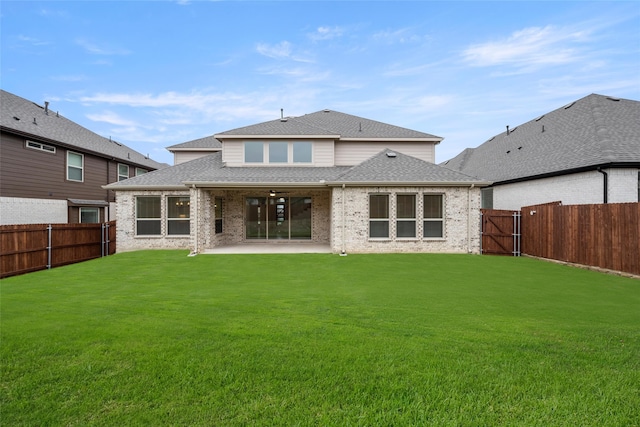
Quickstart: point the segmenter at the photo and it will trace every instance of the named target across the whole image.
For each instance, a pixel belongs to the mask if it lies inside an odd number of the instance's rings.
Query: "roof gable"
[[[353,184],[357,183],[398,184],[454,184],[467,185],[471,184],[488,185],[488,183],[456,171],[421,160],[392,150],[386,149],[358,165],[352,167],[336,179],[336,184],[346,183]]]

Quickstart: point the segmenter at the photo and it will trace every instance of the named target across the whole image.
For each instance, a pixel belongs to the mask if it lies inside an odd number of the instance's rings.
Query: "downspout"
[[[471,242],[471,225],[472,221],[471,200],[471,190],[474,188],[475,184],[471,184],[471,185],[468,189],[468,212],[467,233],[468,249],[468,253],[472,253]]]
[[[603,170],[599,167],[598,167],[597,171],[603,174],[603,203],[606,204],[608,203],[608,173]]]
[[[194,190],[194,201],[193,205],[194,213],[194,226],[191,232],[195,233],[194,242],[194,247],[192,251],[188,256],[194,256],[198,254],[198,250],[199,246],[198,241],[198,236],[199,232],[198,227],[199,222],[198,221],[199,208],[198,197],[198,192],[194,183],[191,188]]]
[[[346,224],[345,215],[346,204],[345,197],[345,184],[343,184],[342,187],[342,231],[341,229],[342,235],[342,245],[341,256],[347,256],[346,252],[345,231],[345,222]]]

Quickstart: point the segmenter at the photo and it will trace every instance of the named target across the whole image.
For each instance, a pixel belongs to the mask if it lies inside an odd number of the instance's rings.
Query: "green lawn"
[[[189,258],[184,251],[141,251],[1,280],[1,355],[0,421],[3,426],[167,425],[238,426],[258,425],[383,426],[423,425],[452,426],[640,426],[640,281],[524,258],[405,254],[383,255],[201,255]]]

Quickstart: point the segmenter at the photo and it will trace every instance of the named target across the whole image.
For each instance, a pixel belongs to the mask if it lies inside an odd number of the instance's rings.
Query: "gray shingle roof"
[[[61,143],[70,147],[75,147],[78,151],[89,152],[110,157],[127,162],[154,169],[166,167],[167,165],[150,159],[125,145],[100,136],[64,117],[53,111],[46,113],[44,107],[3,90],[0,90],[0,124],[4,130],[13,131],[26,135],[31,135],[55,142]]]
[[[296,117],[288,117],[284,119],[279,119],[239,128],[216,134],[218,138],[222,139],[226,136],[251,135],[295,135],[306,136],[310,135],[329,136],[338,136],[342,138],[373,139],[387,138],[396,139],[426,139],[440,141],[442,138],[429,134],[388,124],[364,118],[330,110],[323,110],[318,112]]]
[[[452,184],[468,184],[485,185],[489,184],[467,175],[389,149],[386,149],[358,165],[352,167],[337,178],[336,182],[349,184],[362,183],[389,183],[396,184],[405,183]]]
[[[172,151],[179,151],[185,149],[193,149],[214,150],[218,150],[222,149],[222,144],[218,139],[213,136],[209,136],[207,137],[201,138],[167,147],[167,150]]]
[[[384,185],[388,184],[457,185],[465,185],[473,183],[480,186],[486,183],[463,174],[410,156],[395,152],[397,157],[386,156],[392,150],[385,150],[357,166],[315,167],[226,167],[222,161],[222,153],[216,153],[171,167],[145,174],[105,186],[105,188],[116,190],[127,190],[147,188],[185,188],[191,183],[223,186],[227,184],[252,186],[276,184],[334,185],[373,184]]]
[[[613,164],[640,164],[640,102],[632,100],[614,98],[596,94],[592,94],[514,128],[509,133],[505,131],[474,149],[467,149],[454,158],[442,164],[448,168],[495,182],[501,182],[562,173],[568,171]]]

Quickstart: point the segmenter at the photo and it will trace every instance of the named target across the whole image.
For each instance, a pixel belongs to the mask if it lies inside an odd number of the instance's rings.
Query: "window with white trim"
[[[167,197],[167,235],[190,235],[190,197],[178,196],[180,197]]]
[[[141,236],[157,236],[161,235],[161,196],[136,196],[136,235]]]
[[[67,180],[74,181],[82,182],[84,177],[83,178],[84,164],[84,155],[75,152],[67,151]]]
[[[135,175],[138,176],[144,174],[148,172],[148,170],[141,168],[137,167],[135,171]]]
[[[444,211],[443,207],[444,197],[442,194],[424,194],[423,213],[423,238],[444,238]]]
[[[248,164],[254,163],[257,164],[311,164],[313,159],[313,143],[308,141],[298,141],[294,142],[282,141],[263,142],[251,141],[247,141],[243,143],[244,151],[244,162]]]
[[[27,140],[25,146],[28,148],[42,151],[54,154],[56,153],[56,148],[53,146],[45,144],[43,144],[39,142],[31,141]]]
[[[118,181],[121,181],[129,178],[129,166],[125,164],[118,164]]]
[[[79,207],[79,215],[80,223],[100,223],[100,208],[86,207]]]
[[[396,197],[396,237],[401,238],[416,238],[416,194],[398,194]]]
[[[389,194],[369,194],[369,238],[389,238]]]

